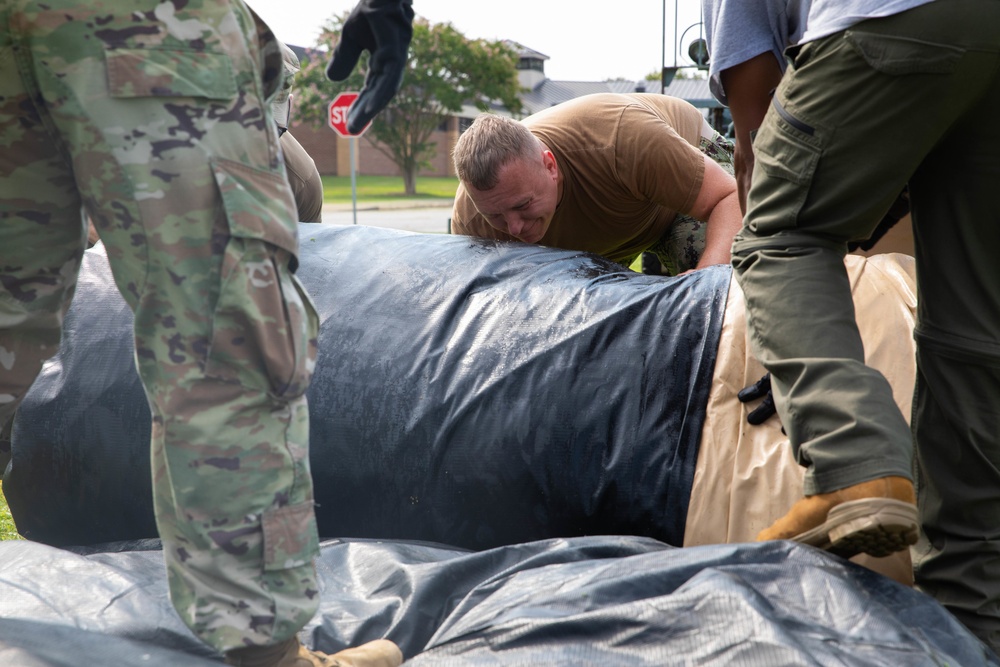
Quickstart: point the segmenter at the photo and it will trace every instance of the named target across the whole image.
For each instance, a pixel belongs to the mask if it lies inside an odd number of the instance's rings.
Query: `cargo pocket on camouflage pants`
[[[261,477],[247,493],[256,495],[256,502],[273,504],[259,512],[259,542],[248,534],[244,538],[254,551],[259,546],[260,560],[244,567],[257,568],[261,595],[272,603],[274,626],[267,631],[260,623],[239,639],[260,644],[290,637],[314,614],[317,603],[313,559],[319,550],[308,461],[308,408],[304,397],[316,360],[317,315],[311,300],[293,272],[297,267],[297,225],[288,185],[280,175],[228,160],[214,159],[212,166],[224,205],[230,233],[221,261],[219,293],[212,320],[212,332],[206,362],[206,375],[237,384],[249,392],[259,391],[289,406],[289,425],[283,431],[284,443],[276,432],[267,442],[279,459],[290,458],[281,471],[254,470]]]
[[[294,209],[286,182],[278,175],[254,169],[238,163],[216,159],[213,168],[222,195],[231,234],[222,260],[220,293],[213,318],[211,343],[206,364],[207,375],[265,391],[276,398],[289,400],[305,394],[315,364],[318,318],[311,300],[293,272],[297,265],[297,241]]]

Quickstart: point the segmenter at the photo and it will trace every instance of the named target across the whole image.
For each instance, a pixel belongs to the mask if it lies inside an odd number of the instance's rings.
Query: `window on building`
[[[544,61],[537,58],[521,58],[517,66],[517,70],[525,70],[544,71]]]

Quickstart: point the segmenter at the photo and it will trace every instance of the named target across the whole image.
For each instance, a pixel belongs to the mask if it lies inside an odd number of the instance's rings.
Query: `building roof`
[[[663,93],[683,99],[699,108],[715,108],[723,106],[712,96],[707,79],[679,79],[675,77],[664,91],[660,80],[648,81],[611,80],[600,82],[578,81],[557,81],[544,77],[544,61],[549,60],[548,56],[511,40],[506,40],[506,44],[516,50],[521,60],[538,60],[539,65],[533,75],[536,79],[522,79],[522,85],[529,85],[531,89],[522,94],[523,114],[528,115],[574,98],[593,93],[608,92],[622,93],[633,92]]]
[[[532,90],[522,94],[523,111],[524,115],[529,115],[560,103],[588,94],[606,92],[624,93],[641,92],[660,94],[662,90],[661,81],[639,81],[615,80],[600,82],[568,81],[558,81],[546,79]],[[699,108],[713,108],[722,106],[711,94],[707,79],[674,79],[666,90],[666,94],[683,99]]]
[[[624,91],[613,91],[608,82],[558,81],[546,79],[533,90],[523,93],[521,97],[524,115],[529,115],[547,108],[578,97],[594,93],[619,92]]]
[[[551,58],[545,54],[524,46],[519,43],[512,40],[503,40],[506,45],[516,51],[520,59],[521,58],[530,58],[542,60],[548,60]]]
[[[724,106],[711,93],[708,79],[682,79],[674,78],[664,91],[668,95],[684,99],[693,105],[700,108],[716,108]],[[645,81],[647,92],[654,93],[662,93],[661,81],[655,81]]]

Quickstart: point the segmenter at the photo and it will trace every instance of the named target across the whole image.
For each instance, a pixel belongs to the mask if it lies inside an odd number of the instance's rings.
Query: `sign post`
[[[359,92],[342,92],[330,103],[328,123],[331,128],[341,136],[349,139],[349,156],[351,180],[353,223],[357,225],[357,209],[355,155],[357,137],[362,135],[369,127],[370,123],[363,128],[358,134],[351,134],[347,128],[348,111],[350,107],[359,96]]]

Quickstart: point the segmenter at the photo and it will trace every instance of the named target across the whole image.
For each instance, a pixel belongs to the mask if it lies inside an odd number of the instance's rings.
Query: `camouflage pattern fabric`
[[[282,53],[284,75],[282,79],[282,84],[272,100],[272,110],[278,127],[287,131],[290,121],[290,103],[291,91],[294,77],[300,70],[299,60],[292,49],[280,41],[278,45]],[[258,23],[262,23],[258,17]]]
[[[656,255],[667,275],[676,275],[685,271],[695,268],[705,247],[706,237],[706,223],[687,215],[678,214],[666,234],[646,251]],[[723,167],[729,175],[734,175],[733,156],[734,145],[730,140],[717,133],[710,137],[702,137],[700,143],[701,151]]]
[[[322,222],[323,188],[322,180],[313,159],[288,129],[291,123],[292,89],[293,78],[300,70],[299,60],[289,46],[279,42],[283,57],[284,71],[283,84],[272,101],[272,108],[278,129],[287,177],[297,206],[297,219],[302,222]]]
[[[284,74],[281,86],[273,98],[271,104],[278,131],[285,162],[285,169],[297,208],[297,219],[302,222],[322,222],[323,192],[322,179],[312,158],[301,144],[288,131],[291,124],[293,79],[300,70],[300,62],[292,49],[280,41],[278,45],[282,54]],[[266,25],[255,15],[257,22],[266,29]]]
[[[45,360],[57,352],[62,315],[72,297],[87,235],[83,209],[93,220],[107,249],[116,283],[135,314],[136,363],[151,406],[154,499],[174,607],[194,632],[217,649],[278,642],[294,635],[313,615],[318,602],[313,557],[318,549],[308,457],[308,414],[304,395],[315,363],[317,322],[311,302],[296,279],[297,217],[287,182],[269,102],[281,84],[282,58],[276,40],[239,1],[63,0],[1,0],[0,5],[0,367],[0,424],[8,421]]]

